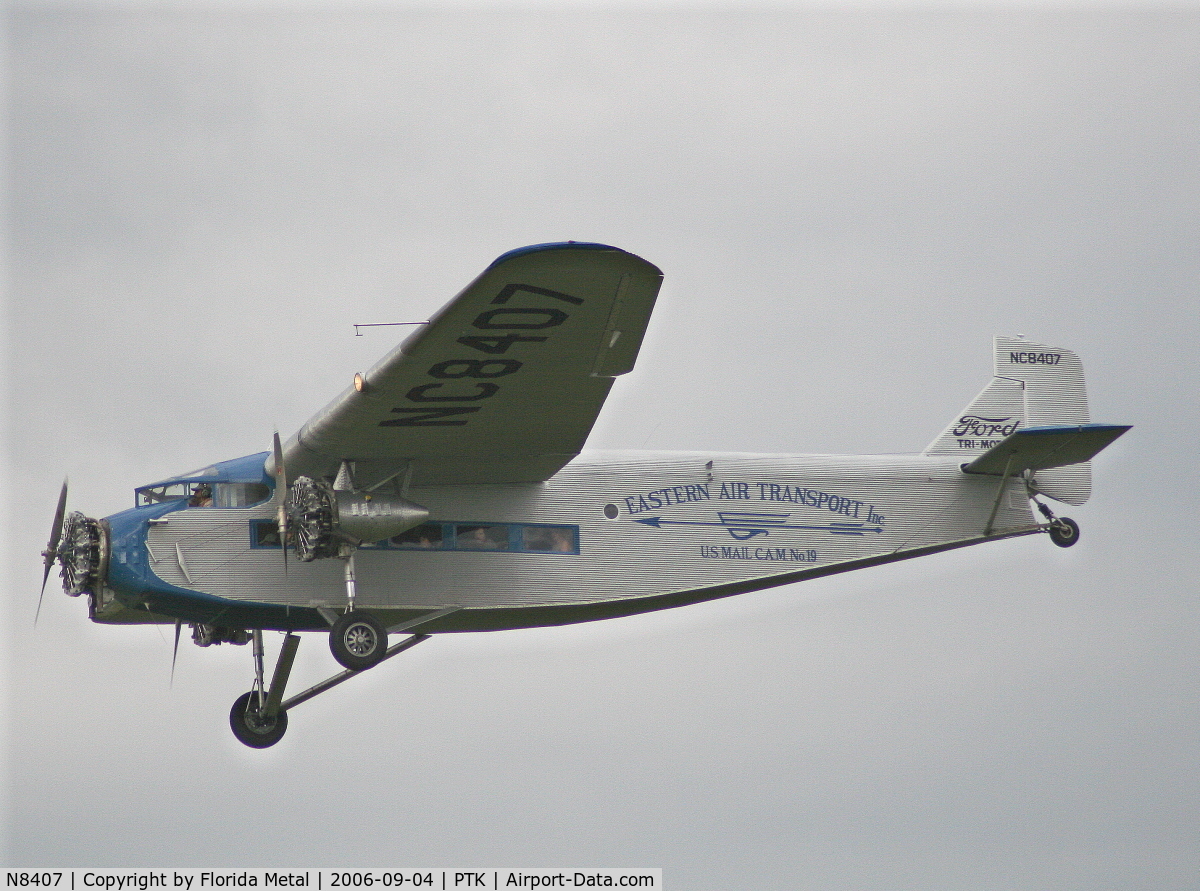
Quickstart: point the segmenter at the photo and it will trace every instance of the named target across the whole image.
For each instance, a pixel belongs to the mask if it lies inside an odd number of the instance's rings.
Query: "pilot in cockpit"
[[[211,507],[213,502],[211,485],[206,484],[200,484],[194,491],[188,502],[189,507]]]

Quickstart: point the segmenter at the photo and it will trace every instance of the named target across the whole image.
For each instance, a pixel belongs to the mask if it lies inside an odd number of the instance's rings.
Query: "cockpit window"
[[[251,506],[267,500],[271,494],[270,488],[264,483],[228,483],[193,481],[169,483],[143,487],[136,490],[136,505],[140,507],[171,501],[187,500],[187,507],[239,508]]]
[[[271,496],[271,489],[264,483],[217,483],[215,487],[215,493],[214,506],[225,508],[236,508],[249,506],[263,502]]]
[[[195,489],[200,483],[173,483],[143,487],[136,490],[136,503],[138,507],[157,504],[169,501],[173,501],[191,498]]]
[[[213,506],[213,488],[211,484],[205,483],[199,483],[194,489],[188,500],[188,507],[209,507]]]

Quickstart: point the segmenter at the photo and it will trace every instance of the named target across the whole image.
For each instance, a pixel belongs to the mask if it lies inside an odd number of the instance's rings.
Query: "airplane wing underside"
[[[1089,460],[1131,428],[1123,425],[1084,424],[1072,426],[1027,428],[1013,433],[973,461],[963,466],[963,470],[968,473],[1000,476],[1018,474],[1028,470],[1036,471],[1079,464]]]
[[[528,247],[501,256],[449,304],[314,417],[286,443],[283,453],[289,475],[333,476],[344,458],[354,462],[357,485],[368,488],[399,475],[415,486],[545,481],[581,450],[614,379],[633,367],[663,275],[656,267],[636,256],[604,245],[565,243]]]

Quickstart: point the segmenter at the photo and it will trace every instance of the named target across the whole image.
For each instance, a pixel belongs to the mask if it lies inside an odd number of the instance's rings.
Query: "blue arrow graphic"
[[[864,523],[832,523],[820,525],[786,524],[790,514],[744,513],[733,513],[719,512],[720,522],[673,520],[660,517],[636,518],[636,522],[659,528],[668,525],[704,526],[725,528],[736,540],[747,540],[757,535],[768,535],[772,530],[781,529],[820,531],[843,535],[862,535],[868,532],[883,533],[882,526],[868,526]]]

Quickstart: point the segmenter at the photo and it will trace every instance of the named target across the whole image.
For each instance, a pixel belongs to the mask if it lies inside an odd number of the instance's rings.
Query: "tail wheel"
[[[355,671],[361,671],[374,666],[384,658],[387,648],[387,632],[380,622],[372,616],[362,611],[351,611],[340,617],[334,624],[330,632],[330,648],[334,657],[343,667]]]
[[[69,596],[79,596],[84,593],[93,593],[101,575],[103,548],[103,533],[99,522],[74,511],[68,517],[58,549],[57,556],[61,564],[61,574],[64,590]]]
[[[230,713],[231,728],[236,738],[245,745],[254,748],[267,748],[278,742],[286,732],[288,720],[286,712],[280,710],[272,719],[262,716],[259,705],[259,691],[250,691],[239,697],[235,702]]]
[[[1069,518],[1055,518],[1051,523],[1049,529],[1049,534],[1053,543],[1060,547],[1066,548],[1074,545],[1079,541],[1080,532],[1078,524]]]
[[[295,531],[295,546],[298,559],[304,562],[335,556],[337,552],[337,544],[333,535],[336,518],[336,499],[332,489],[327,482],[300,476],[291,487],[288,506],[289,524]]]

